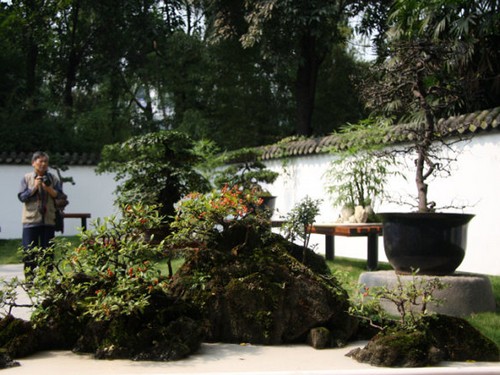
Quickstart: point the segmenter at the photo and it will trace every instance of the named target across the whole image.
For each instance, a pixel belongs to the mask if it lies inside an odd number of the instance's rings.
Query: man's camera
[[[51,181],[49,177],[45,175],[40,177],[42,181],[46,186],[50,186],[51,185]]]

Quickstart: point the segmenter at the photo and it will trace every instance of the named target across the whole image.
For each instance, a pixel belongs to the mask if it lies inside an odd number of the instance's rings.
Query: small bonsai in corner
[[[381,287],[363,288],[358,299],[353,302],[349,311],[355,316],[375,327],[378,331],[363,348],[356,348],[346,355],[358,361],[376,366],[395,367],[420,367],[434,365],[442,361],[498,361],[500,352],[495,343],[484,336],[464,319],[445,315],[435,314],[429,311],[429,303],[436,305],[447,302],[435,297],[435,292],[448,287],[439,277],[427,278],[418,277],[415,270],[410,281],[404,282],[398,277],[398,282],[393,288]],[[380,306],[383,301],[393,304],[398,312],[396,317],[389,316]]]

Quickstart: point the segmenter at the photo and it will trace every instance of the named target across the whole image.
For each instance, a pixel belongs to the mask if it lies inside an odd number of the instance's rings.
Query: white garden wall
[[[436,201],[438,205],[458,204],[469,204],[465,211],[476,215],[469,225],[468,245],[465,258],[459,269],[461,271],[500,275],[500,131],[478,134],[468,143],[462,143],[457,146],[461,149],[452,177],[434,181],[429,188],[430,199]],[[277,209],[274,218],[278,219],[280,214],[285,215],[299,200],[308,195],[312,198],[322,198],[321,214],[317,219],[317,223],[332,223],[338,217],[340,208],[332,206],[331,201],[325,190],[326,181],[324,174],[334,156],[326,154],[315,154],[310,156],[290,157],[284,162],[280,159],[265,161],[272,170],[280,172],[280,177],[270,188],[271,192],[278,197],[276,203]],[[75,185],[65,184],[64,188],[69,197],[70,203],[65,212],[91,212],[92,220],[115,214],[116,210],[113,204],[116,183],[110,174],[96,175],[93,166],[73,166],[63,175],[74,177]],[[17,198],[20,181],[25,172],[32,170],[30,165],[0,165],[0,239],[21,238],[21,204]],[[339,256],[366,259],[366,238],[355,238],[335,237],[335,253]],[[415,192],[413,172],[405,171],[408,181],[398,178],[392,178],[386,189],[401,195]],[[67,219],[65,223],[65,235],[76,234],[81,221],[74,219]],[[409,207],[402,207],[395,204],[385,203],[375,208],[379,211],[407,211]],[[317,252],[324,254],[324,236],[313,234],[312,243],[317,245]],[[379,260],[385,261],[382,237],[379,241]]]
[[[455,147],[461,150],[450,177],[433,181],[429,188],[429,198],[436,202],[438,206],[452,205],[456,206],[466,204],[467,208],[460,212],[472,213],[476,215],[469,225],[468,244],[465,258],[458,270],[461,271],[500,275],[500,132],[478,134],[468,142],[460,142]],[[301,199],[307,195],[314,199],[319,198],[323,199],[321,211],[316,223],[332,223],[338,218],[340,208],[332,206],[331,199],[325,190],[326,180],[324,174],[333,158],[330,154],[315,154],[310,156],[290,157],[285,162],[280,159],[265,161],[270,169],[280,172],[280,177],[269,189],[277,197],[275,219],[285,214]],[[339,256],[366,259],[366,238],[357,238],[335,237],[335,254]],[[400,177],[392,178],[386,189],[407,198],[407,192],[413,195],[416,190],[413,171],[403,170],[407,177],[407,181]],[[393,203],[384,203],[375,207],[378,212],[389,211],[405,212],[412,209]],[[324,236],[312,235],[312,243],[316,245],[319,253],[324,254]],[[379,260],[386,261],[382,236],[379,240]],[[457,212],[457,209],[447,209],[446,212]],[[412,165],[407,161],[404,165]]]
[[[88,223],[99,217],[109,216],[116,213],[113,203],[115,198],[113,194],[116,184],[111,174],[95,175],[94,166],[71,166],[68,170],[63,172],[63,176],[72,176],[76,184],[65,183],[63,187],[68,197],[70,202],[65,211],[69,213],[91,213],[91,218]],[[22,203],[17,198],[21,180],[24,174],[32,170],[31,165],[0,165],[0,235],[0,239],[20,238],[22,233],[21,218]],[[82,222],[78,219],[66,219],[64,235],[75,235]]]

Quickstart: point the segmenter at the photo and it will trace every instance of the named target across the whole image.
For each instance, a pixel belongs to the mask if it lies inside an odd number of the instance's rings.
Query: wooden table
[[[63,216],[64,219],[69,218],[77,218],[81,219],[81,226],[85,231],[87,228],[87,219],[91,217],[91,214],[89,213],[65,213],[64,211]]]
[[[383,225],[380,223],[371,223],[349,224],[333,223],[335,224],[315,224],[310,227],[311,233],[320,234],[325,235],[325,258],[328,260],[333,260],[335,256],[335,245],[334,240],[335,236],[360,237],[367,237],[367,269],[371,271],[376,270],[378,266],[378,236],[383,234]],[[283,221],[272,221],[272,227],[279,227],[282,225]]]
[[[315,224],[310,228],[312,233],[321,234],[325,235],[325,258],[328,260],[333,260],[335,255],[335,249],[334,236],[360,237],[367,237],[367,269],[371,271],[376,270],[378,266],[378,236],[383,234],[383,227],[381,223],[361,223],[359,224]]]

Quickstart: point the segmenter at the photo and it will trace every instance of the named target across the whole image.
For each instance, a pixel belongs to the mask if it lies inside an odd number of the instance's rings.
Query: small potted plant
[[[329,150],[335,157],[325,175],[327,182],[327,191],[332,198],[334,207],[342,207],[338,222],[347,223],[379,222],[380,220],[374,211],[374,205],[388,197],[385,187],[389,176],[400,174],[393,167],[398,164],[394,155],[382,151],[380,144],[375,143],[375,137],[388,127],[387,121],[383,122],[386,126],[382,126],[377,122],[381,119],[369,118],[357,124],[350,124],[342,128],[339,135],[341,139],[340,145]],[[358,144],[355,139],[362,139],[366,142],[370,140],[370,146]]]
[[[117,196],[116,203],[121,207],[139,203],[150,205],[156,205],[159,213],[164,219],[165,225],[155,231],[156,241],[165,237],[169,233],[168,225],[175,213],[175,204],[185,195],[192,191],[209,191],[209,181],[199,173],[196,167],[203,161],[203,157],[196,152],[194,142],[186,134],[175,131],[160,131],[130,138],[127,142],[108,145],[104,147],[97,170],[98,173],[110,172],[115,174],[115,180],[122,182],[116,189]]]
[[[224,166],[215,173],[214,184],[219,188],[226,186],[232,187],[237,186],[243,190],[251,191],[264,200],[263,206],[273,213],[276,197],[271,194],[262,184],[272,184],[278,177],[279,173],[269,170],[265,164],[259,160],[260,152],[256,149],[246,148],[224,154],[219,157],[219,164]]]

